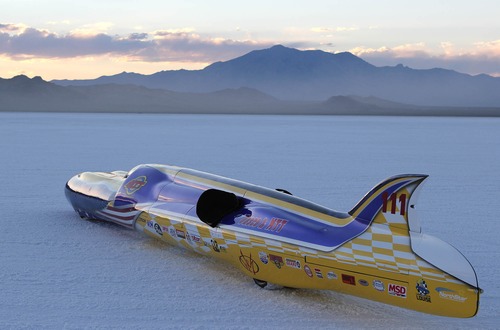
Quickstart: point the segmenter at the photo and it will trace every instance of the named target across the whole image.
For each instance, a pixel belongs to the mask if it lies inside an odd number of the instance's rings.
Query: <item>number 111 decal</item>
[[[391,204],[390,213],[392,214],[396,214],[397,202],[399,201],[400,206],[399,209],[399,214],[404,216],[406,213],[406,203],[407,195],[405,194],[401,194],[398,200],[396,192],[390,195],[386,192],[384,192],[383,194],[382,192],[382,197],[383,203],[382,212],[385,213],[388,211],[388,203],[390,200]]]

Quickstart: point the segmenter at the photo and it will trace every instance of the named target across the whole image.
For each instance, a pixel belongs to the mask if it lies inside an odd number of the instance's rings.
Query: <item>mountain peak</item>
[[[17,75],[11,78],[12,81],[23,81],[32,80],[29,77],[23,74],[18,74],[20,75]]]
[[[6,79],[17,85],[30,86],[40,86],[48,84],[51,84],[43,80],[40,76],[36,76],[32,78],[30,78],[24,74],[20,74],[20,75],[15,76],[10,79]]]
[[[269,48],[269,49],[280,50],[287,49],[289,50],[294,48],[285,47],[284,45],[278,44],[276,45],[275,45]]]
[[[7,80],[9,80],[19,83],[40,83],[40,82],[44,83],[46,82],[42,77],[38,76],[34,76],[33,78],[29,78],[29,77],[23,74],[19,74]]]
[[[286,52],[291,53],[298,53],[302,51],[294,48],[287,47],[283,45],[279,44],[278,44],[269,48],[260,50],[261,51],[275,52],[286,53]]]
[[[371,69],[373,66],[349,52],[344,52],[336,54],[319,50],[300,50],[286,47],[282,45],[276,45],[269,48],[252,51],[244,55],[228,61],[215,63],[205,68],[204,71],[212,73],[235,75],[243,74],[252,76],[261,75],[261,77],[281,76],[287,79],[292,76],[299,79],[315,76],[336,75],[349,70],[358,71],[365,69]]]

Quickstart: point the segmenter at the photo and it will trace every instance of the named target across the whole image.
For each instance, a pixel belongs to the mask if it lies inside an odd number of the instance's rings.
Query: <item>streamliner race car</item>
[[[75,211],[83,218],[108,221],[136,230],[163,241],[229,262],[254,280],[257,285],[264,287],[269,283],[286,287],[334,290],[376,301],[431,314],[454,317],[471,317],[477,314],[481,290],[474,270],[466,258],[456,249],[439,239],[422,233],[415,209],[417,194],[427,175],[398,175],[385,180],[370,190],[350,212],[339,212],[291,195],[287,190],[275,190],[195,170],[167,165],[150,164],[137,166],[130,171],[98,172],[84,172],[73,177],[66,183],[65,194]]]

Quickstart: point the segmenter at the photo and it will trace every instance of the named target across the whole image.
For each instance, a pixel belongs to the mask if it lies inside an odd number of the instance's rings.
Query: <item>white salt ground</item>
[[[321,328],[495,329],[500,323],[500,251],[498,242],[500,198],[500,119],[484,118],[329,117],[313,116],[233,116],[0,113],[1,188],[0,193],[1,222],[0,241],[0,329],[160,329],[175,328],[198,329],[290,329]],[[419,207],[423,231],[451,243],[465,255],[476,269],[480,285],[484,290],[478,315],[471,319],[454,319],[422,314],[333,292],[308,290],[262,290],[250,279],[231,267],[175,247],[169,246],[113,225],[80,220],[64,198],[64,183],[73,175],[83,171],[127,170],[141,163],[162,163],[189,167],[269,187],[284,188],[299,196],[337,210],[347,211],[375,184],[391,175],[405,173],[423,173],[431,175],[421,193]]]

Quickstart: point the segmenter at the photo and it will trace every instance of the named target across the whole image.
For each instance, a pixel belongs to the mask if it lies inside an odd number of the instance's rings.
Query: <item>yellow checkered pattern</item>
[[[240,232],[218,228],[211,228],[196,218],[188,218],[183,214],[160,214],[151,218],[172,233],[178,229],[202,239],[202,244],[190,240],[166,233],[161,238],[178,244],[201,253],[214,253],[213,249],[209,243],[216,241],[218,245],[224,248],[232,246],[279,253],[303,260],[316,260],[318,264],[336,268],[348,267],[350,269],[357,267],[363,267],[378,276],[382,276],[385,271],[395,274],[420,276],[442,282],[460,283],[459,281],[437,269],[413,253],[411,249],[408,231],[408,212],[403,216],[399,215],[399,207],[395,214],[379,212],[370,227],[362,234],[332,251],[326,252],[318,251],[314,249],[282,242],[271,239],[263,238]],[[325,221],[341,226],[353,220],[355,213],[352,218],[340,219],[306,209],[253,192],[246,192],[246,197],[270,203],[293,212],[297,212],[320,221]],[[244,189],[220,182],[186,173],[178,172],[179,168],[159,167],[159,169],[176,176],[177,180],[185,180],[194,185],[198,184],[242,194]],[[409,197],[419,183],[409,185],[398,191],[398,198],[402,193]],[[401,177],[397,182],[406,179]]]
[[[383,277],[384,272],[403,275],[412,275],[435,280],[441,282],[460,283],[456,279],[438,270],[414,254],[411,249],[409,235],[402,230],[385,225],[374,223],[361,235],[330,252],[321,252],[310,248],[297,246],[269,239],[264,239],[249,235],[245,233],[231,232],[218,228],[209,228],[204,224],[191,221],[175,221],[172,217],[148,216],[148,218],[158,223],[165,229],[163,236],[159,237],[152,229],[144,226],[153,236],[204,254],[214,254],[211,242],[215,241],[223,249],[233,246],[241,248],[246,248],[283,254],[300,260],[316,260],[321,264],[336,268],[350,268],[363,267],[367,269],[372,269],[373,274]],[[186,238],[177,237],[177,229],[184,232]],[[200,241],[198,242],[189,237],[199,237]],[[379,216],[384,216],[381,212]]]

